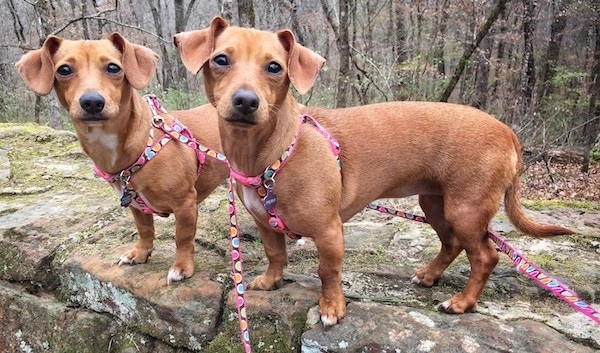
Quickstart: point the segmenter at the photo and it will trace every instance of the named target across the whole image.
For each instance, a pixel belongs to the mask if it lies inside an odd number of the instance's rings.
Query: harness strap
[[[301,236],[295,234],[289,230],[278,213],[276,207],[276,197],[274,189],[275,183],[275,177],[278,171],[283,167],[293,151],[299,135],[299,131],[297,131],[292,142],[282,154],[280,158],[267,168],[262,174],[255,176],[246,176],[238,172],[231,167],[230,170],[230,178],[231,178],[245,186],[256,188],[259,195],[263,201],[263,205],[269,216],[268,224],[275,230],[284,233],[291,238],[300,238]],[[301,124],[308,123],[326,138],[335,157],[339,168],[341,168],[341,163],[339,157],[341,150],[340,146],[337,140],[330,135],[312,116],[304,114],[299,117]]]
[[[153,210],[143,199],[139,193],[135,191],[134,187],[130,181],[131,175],[140,169],[155,156],[166,144],[172,140],[178,141],[195,150],[198,162],[197,174],[199,174],[206,160],[206,155],[226,163],[226,159],[223,154],[200,143],[196,140],[190,130],[166,111],[156,96],[152,94],[143,96],[152,111],[152,126],[163,131],[165,133],[155,144],[154,139],[154,128],[150,129],[148,141],[146,146],[140,157],[131,166],[116,174],[112,174],[101,171],[95,164],[93,168],[96,175],[111,183],[121,182],[122,187],[121,206],[126,207],[130,205],[132,201],[136,202],[140,210],[147,214],[156,214],[162,217],[167,217],[170,213],[164,213]]]
[[[94,164],[93,169],[94,173],[109,183],[114,183],[121,182],[122,194],[120,201],[121,207],[128,207],[134,200],[141,211],[147,214],[155,214],[162,217],[168,217],[170,213],[165,213],[154,210],[147,204],[136,190],[130,181],[132,174],[139,170],[157,154],[171,139],[166,135],[161,138],[158,142],[154,143],[154,131],[150,128],[149,138],[147,144],[139,158],[133,164],[117,174],[112,174],[102,171]]]

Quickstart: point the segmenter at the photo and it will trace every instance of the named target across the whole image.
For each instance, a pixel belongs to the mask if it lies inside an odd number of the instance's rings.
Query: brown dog
[[[535,237],[544,237],[573,232],[561,227],[536,224],[525,217],[518,201],[519,176],[523,169],[520,143],[508,127],[485,113],[470,107],[443,103],[409,102],[384,103],[344,109],[305,108],[302,112],[312,115],[341,144],[340,169],[325,133],[299,121],[300,108],[289,91],[290,82],[302,95],[311,87],[324,59],[295,42],[293,34],[285,29],[276,33],[228,26],[222,18],[215,18],[208,29],[181,33],[174,37],[185,65],[193,74],[203,69],[207,95],[218,112],[222,144],[237,180],[236,188],[246,207],[256,220],[269,262],[267,271],[252,282],[249,288],[269,290],[281,285],[283,269],[287,262],[286,245],[281,225],[274,221],[284,221],[287,231],[313,238],[319,253],[318,273],[322,281],[321,320],[325,326],[336,324],[346,314],[346,304],[341,285],[341,270],[344,251],[342,224],[377,198],[397,198],[418,194],[420,204],[442,243],[441,251],[430,264],[416,271],[412,281],[425,286],[432,286],[464,248],[471,265],[471,273],[464,290],[442,304],[444,311],[460,314],[474,307],[483,288],[498,260],[497,250],[487,235],[487,229],[503,195],[509,218],[520,230]],[[294,146],[283,167],[269,168],[293,142]],[[260,198],[250,178],[244,176],[257,176],[264,198]]]
[[[47,38],[42,48],[26,53],[16,65],[27,86],[37,94],[46,95],[54,88],[61,103],[67,110],[84,151],[104,174],[118,175],[138,160],[149,144],[149,137],[152,132],[155,144],[166,133],[152,125],[153,115],[150,107],[136,91],[148,85],[154,75],[158,56],[150,49],[131,43],[117,33],[112,33],[107,39],[91,41],[72,41],[53,36]],[[194,242],[197,218],[197,204],[210,194],[228,175],[229,171],[226,163],[208,157],[199,170],[199,158],[193,149],[177,141],[170,141],[140,169],[132,172],[125,182],[139,197],[128,200],[140,237],[133,248],[119,259],[119,264],[134,264],[145,263],[151,254],[155,235],[153,216],[141,210],[145,207],[156,212],[165,214],[174,213],[176,220],[176,256],[167,278],[168,283],[190,277],[194,271]],[[216,111],[208,104],[191,110],[172,112],[172,116],[188,127],[199,142],[221,150]],[[124,180],[120,178],[112,183],[120,197],[125,195]]]

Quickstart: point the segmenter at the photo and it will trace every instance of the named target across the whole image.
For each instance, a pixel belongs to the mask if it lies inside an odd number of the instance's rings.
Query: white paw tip
[[[411,278],[411,282],[415,284],[421,284],[421,281],[416,275]]]
[[[451,299],[447,300],[439,304],[439,307],[443,309],[445,311],[449,310],[448,309],[451,305],[451,300],[449,300]]]
[[[338,322],[336,318],[332,319],[329,319],[328,316],[324,315],[321,315],[321,321],[324,327],[326,328],[337,324]]]
[[[167,280],[167,284],[170,285],[171,283],[185,279],[185,276],[181,274],[179,270],[174,269],[170,269],[168,273]]]
[[[132,265],[135,263],[133,259],[131,259],[125,255],[124,255],[120,257],[118,262],[117,265],[119,266],[127,264],[128,265]]]

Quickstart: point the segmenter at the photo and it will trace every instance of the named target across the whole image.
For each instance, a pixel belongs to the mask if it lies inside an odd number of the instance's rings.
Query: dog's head
[[[293,34],[287,30],[282,30],[275,33],[253,29],[229,26],[221,17],[215,17],[209,28],[176,34],[174,40],[186,68],[195,74],[203,70],[206,91],[208,98],[217,109],[220,117],[232,124],[242,127],[259,126],[270,118],[275,116],[288,95],[290,83],[301,94],[305,94],[313,85],[320,69],[325,61],[321,56],[297,43]]]
[[[99,125],[128,112],[121,112],[122,101],[130,97],[132,89],[141,89],[147,86],[155,73],[158,56],[150,49],[131,43],[118,33],[114,33],[102,40],[87,40],[73,41],[50,35],[45,41],[42,48],[28,52],[16,63],[19,72],[28,87],[37,94],[46,95],[54,88],[61,103],[68,111],[70,117],[75,125]]]

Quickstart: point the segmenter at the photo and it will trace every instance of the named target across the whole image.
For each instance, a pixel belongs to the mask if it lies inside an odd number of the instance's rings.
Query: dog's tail
[[[515,135],[513,137],[518,158],[517,165],[517,172],[514,177],[511,184],[505,192],[505,198],[504,207],[509,219],[517,229],[527,234],[537,238],[552,237],[552,236],[574,234],[574,232],[564,227],[536,223],[527,217],[522,208],[519,199],[520,177],[524,170],[523,165],[522,154],[520,144]]]

